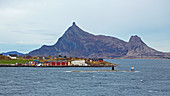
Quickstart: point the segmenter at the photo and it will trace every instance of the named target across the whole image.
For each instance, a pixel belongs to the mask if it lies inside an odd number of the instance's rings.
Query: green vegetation
[[[111,66],[118,65],[113,63],[107,62],[106,61],[100,62],[94,61],[90,62],[86,60],[86,63],[92,66]]]
[[[21,59],[18,59],[14,60],[0,60],[0,64],[14,64],[19,63],[24,64],[29,62],[30,61],[34,61],[32,60],[25,60]]]

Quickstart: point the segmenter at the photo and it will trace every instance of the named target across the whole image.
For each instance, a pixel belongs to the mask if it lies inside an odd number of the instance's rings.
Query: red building
[[[98,59],[99,62],[103,62],[103,59],[101,58]]]
[[[68,61],[66,60],[54,60],[52,61],[48,61],[46,62],[47,66],[68,66]]]
[[[25,56],[22,58],[27,59],[32,59],[32,57],[30,56]]]

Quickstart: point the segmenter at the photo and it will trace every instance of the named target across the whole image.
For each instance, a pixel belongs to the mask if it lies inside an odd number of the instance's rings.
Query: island
[[[104,61],[103,58],[85,58],[73,57],[75,58],[64,56],[60,56],[62,55],[51,57],[53,56],[43,57],[45,56],[41,57],[35,56],[34,57],[28,56],[18,56],[15,54],[10,54],[6,56],[2,55],[0,55],[0,67],[110,67],[118,65],[116,64]]]

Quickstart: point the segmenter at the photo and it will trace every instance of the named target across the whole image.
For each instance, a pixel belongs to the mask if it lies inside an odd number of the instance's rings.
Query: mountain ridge
[[[17,51],[8,51],[10,52],[6,52],[0,53],[5,56],[6,56],[10,54],[18,54],[16,55],[20,56],[24,54]]]
[[[52,55],[50,56],[61,55],[65,55],[71,57],[94,58],[169,58],[170,54],[166,53],[160,52],[147,46],[141,39],[141,38],[136,35],[131,37],[128,42],[122,40],[115,37],[102,35],[94,35],[84,31],[75,24],[75,22],[73,22],[72,26],[68,28],[65,32],[58,40],[55,44],[50,46],[44,45],[40,48],[29,52],[29,55],[34,56],[47,56]]]

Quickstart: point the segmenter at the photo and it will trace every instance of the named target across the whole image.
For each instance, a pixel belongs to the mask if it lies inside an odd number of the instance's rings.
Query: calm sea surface
[[[119,60],[107,59],[107,61],[119,64],[120,65],[114,69],[118,70],[122,70],[124,72],[71,72],[69,71],[90,70],[112,70],[108,67],[102,68],[79,68],[75,67],[71,68],[46,68],[12,67],[0,67],[0,96],[170,96],[170,60]],[[131,66],[135,67],[136,72],[127,72],[124,70],[130,70]]]

